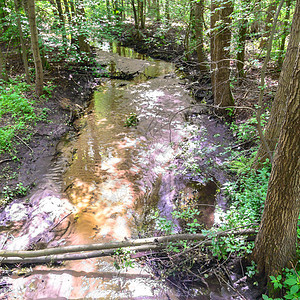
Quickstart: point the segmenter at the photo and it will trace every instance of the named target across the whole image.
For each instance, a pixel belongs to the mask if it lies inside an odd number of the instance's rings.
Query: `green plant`
[[[19,182],[15,187],[4,186],[1,193],[0,204],[0,206],[4,206],[11,202],[16,197],[22,197],[26,196],[30,188],[29,186],[24,186],[23,183]]]
[[[130,251],[131,250],[119,248],[121,249],[117,249],[114,254],[114,260],[115,258],[114,264],[115,268],[119,270],[122,269],[133,268],[134,266],[134,262],[131,258],[131,257],[132,252]]]
[[[250,278],[251,278],[256,274],[258,273],[257,266],[255,262],[253,261],[251,261],[251,265],[246,267],[246,271],[245,274]]]
[[[299,270],[298,272],[294,266],[292,269],[287,268],[283,269],[282,275],[280,274],[276,276],[270,276],[270,281],[273,286],[275,290],[281,290],[284,295],[284,299],[299,299],[300,297],[300,279]],[[273,300],[275,299],[269,297],[266,295],[261,295],[264,300]],[[277,298],[274,300],[278,300],[283,299],[283,298]]]
[[[125,123],[125,125],[123,126],[128,127],[133,127],[138,125],[139,121],[139,120],[136,113],[130,113],[130,115],[126,118]]]

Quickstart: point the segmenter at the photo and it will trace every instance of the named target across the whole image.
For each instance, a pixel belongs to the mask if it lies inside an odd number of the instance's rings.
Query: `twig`
[[[220,276],[216,274],[218,273],[214,272],[215,276],[218,278],[219,282],[220,282],[219,278],[220,279],[230,288],[240,296],[242,300],[247,300],[241,293],[230,284],[223,278]]]
[[[73,213],[71,211],[70,213],[66,215],[57,223],[48,231],[52,232],[59,224],[61,224],[62,221],[70,215]]]
[[[31,152],[33,152],[32,148],[22,139],[17,135],[15,135],[19,140],[31,150]]]
[[[9,159],[5,159],[1,161],[0,160],[0,164],[1,164],[8,161],[12,161],[14,159],[10,158]]]

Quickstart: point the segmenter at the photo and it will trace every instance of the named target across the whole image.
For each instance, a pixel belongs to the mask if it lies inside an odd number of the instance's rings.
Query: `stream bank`
[[[36,209],[25,226],[23,222],[25,217],[19,216],[18,222],[28,231],[17,237],[9,244],[9,237],[5,236],[3,241],[15,249],[21,244],[26,248],[32,244],[37,248],[56,246],[69,242],[79,244],[88,242],[91,236],[98,240],[104,235],[104,240],[119,239],[139,235],[138,231],[129,233],[135,225],[145,222],[138,219],[145,214],[144,207],[158,206],[160,212],[168,215],[172,209],[172,199],[182,192],[186,195],[187,202],[193,197],[198,200],[202,198],[202,204],[214,205],[218,186],[209,182],[206,186],[205,180],[208,176],[217,183],[223,182],[222,173],[216,169],[195,177],[185,164],[186,158],[179,154],[173,167],[181,168],[179,177],[168,169],[167,161],[187,142],[192,139],[196,140],[198,148],[203,150],[203,156],[194,161],[204,171],[208,167],[207,162],[218,158],[216,154],[220,151],[215,145],[227,146],[223,142],[228,140],[230,135],[219,122],[208,116],[190,113],[190,118],[197,126],[198,133],[189,137],[192,128],[181,128],[186,116],[185,112],[189,106],[191,99],[184,90],[182,81],[178,79],[168,64],[161,62],[139,60],[140,55],[125,48],[116,46],[117,53],[129,52],[130,56],[135,55],[133,67],[131,61],[116,54],[98,52],[100,65],[107,66],[105,70],[117,81],[107,80],[98,87],[98,92],[103,95],[97,101],[97,95],[81,119],[74,123],[82,133],[78,136],[72,132],[62,140],[56,148],[56,157],[53,161],[50,169],[40,182],[39,189],[30,200],[31,205],[43,208],[42,213]],[[60,284],[54,291],[59,295],[72,292],[61,287],[66,278],[64,267],[55,277],[55,271],[47,270],[52,274],[46,281],[47,268],[41,268],[26,272],[33,287],[32,291],[26,291],[26,297],[34,297],[37,288],[43,288],[44,296],[54,292],[50,279]],[[71,271],[77,265],[66,265],[70,275],[69,282],[78,287],[82,286],[82,278],[96,266],[95,274],[101,277],[117,276],[105,260],[100,276],[98,263],[80,265],[86,272],[78,275]],[[124,129],[124,119],[135,110],[140,120],[137,128]],[[208,291],[214,299],[231,297],[226,290],[220,291],[218,286],[214,292],[211,286]],[[214,223],[214,208],[201,212],[208,227]],[[104,227],[94,223],[96,219],[108,219],[111,225]],[[97,286],[109,284],[111,293],[116,286],[109,281],[101,282],[97,279]],[[111,208],[110,204],[99,202],[99,198],[104,197],[107,201],[116,202],[118,206]],[[90,289],[88,294],[100,300],[104,292],[93,293]],[[134,283],[127,280],[129,275],[124,275],[122,284],[127,287]],[[153,286],[153,278],[144,272],[143,277]],[[11,205],[9,210],[24,211],[24,207]],[[172,291],[173,299],[180,299],[184,294]],[[170,290],[165,296],[160,293],[159,299],[170,298]],[[138,269],[131,277],[136,280],[140,277]],[[162,71],[156,72],[153,65],[158,63]],[[108,141],[108,149],[102,147],[103,139]],[[159,283],[155,288],[159,293],[163,291]],[[21,280],[12,277],[13,281],[24,285]],[[206,298],[209,294],[203,294],[203,289],[196,290]],[[96,121],[97,126],[89,125],[90,120]],[[132,76],[133,80],[128,82],[123,79]],[[119,288],[115,297],[121,297]],[[29,240],[32,235],[35,239],[31,244]],[[78,226],[80,234],[73,231]],[[83,293],[78,288],[74,293]],[[125,207],[120,207],[120,203],[126,203]],[[187,185],[192,179],[195,184]],[[114,98],[106,99],[104,94]],[[115,160],[120,155],[125,158]],[[130,215],[133,208],[136,214]],[[222,164],[216,160],[213,164]],[[204,185],[207,190],[198,187]],[[122,222],[122,226],[113,225]],[[131,288],[130,292],[138,292]],[[63,184],[63,194],[60,187]],[[149,110],[143,111],[144,106]],[[176,126],[171,130],[170,125]],[[183,99],[187,100],[183,106]],[[40,225],[48,223],[46,227]],[[118,106],[122,108],[115,111]]]

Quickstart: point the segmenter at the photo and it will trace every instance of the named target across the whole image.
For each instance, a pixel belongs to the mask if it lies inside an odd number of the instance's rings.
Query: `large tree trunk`
[[[232,2],[229,0],[225,2],[221,2],[220,0],[212,0],[211,5],[211,9],[212,13],[211,18],[211,27],[212,31],[211,36],[211,60],[212,82],[214,101],[215,105],[221,107],[234,105],[230,86],[230,54],[229,50],[231,39],[231,32],[230,28],[231,20],[230,15],[233,11]],[[218,25],[219,29],[215,27],[217,22],[222,22],[222,26]]]
[[[279,136],[282,124],[284,120],[288,96],[287,89],[288,89],[294,67],[297,54],[299,52],[300,40],[300,0],[297,0],[296,6],[293,18],[291,32],[286,54],[283,65],[279,80],[277,91],[272,105],[270,118],[267,124],[264,135],[269,147],[270,151],[274,152]],[[263,145],[261,145],[257,153],[256,158],[256,166],[259,166],[261,162],[265,161],[268,155]]]
[[[258,270],[267,276],[281,273],[282,269],[295,259],[296,255],[297,223],[300,210],[300,178],[299,174],[300,164],[299,156],[300,150],[300,135],[298,133],[300,126],[300,54],[298,50],[296,61],[289,86],[289,98],[284,122],[279,139],[278,145],[274,157],[274,161],[270,177],[266,201],[262,217],[261,225],[255,243],[253,255],[258,266]]]
[[[36,22],[35,9],[35,4],[34,0],[29,0],[27,1],[28,5],[28,16],[30,28],[31,38],[31,40],[33,55],[35,67],[36,78],[35,83],[35,89],[36,93],[38,96],[42,95],[43,91],[43,70],[38,41],[38,34]]]
[[[21,47],[23,64],[24,64],[24,69],[27,83],[30,83],[30,77],[28,65],[27,52],[24,40],[23,32],[22,30],[20,18],[19,14],[20,2],[19,4],[17,0],[14,0],[15,10],[17,14],[17,19],[16,17],[19,34],[20,43]]]

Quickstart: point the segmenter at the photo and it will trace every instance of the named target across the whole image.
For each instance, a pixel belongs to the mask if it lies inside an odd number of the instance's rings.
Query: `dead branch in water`
[[[212,236],[208,236],[203,234],[176,234],[167,236],[146,238],[133,240],[127,240],[119,242],[113,242],[96,244],[68,246],[31,251],[14,251],[4,250],[0,251],[0,262],[3,264],[12,264],[21,263],[25,264],[40,263],[45,263],[70,260],[79,260],[99,257],[110,256],[114,255],[116,250],[125,248],[128,250],[138,252],[143,252],[163,249],[167,246],[169,242],[177,242],[182,240],[197,241],[205,241],[204,245],[210,245],[213,239],[228,236],[236,236],[256,234],[256,229],[244,229],[246,230],[234,231],[225,231],[216,233]]]

